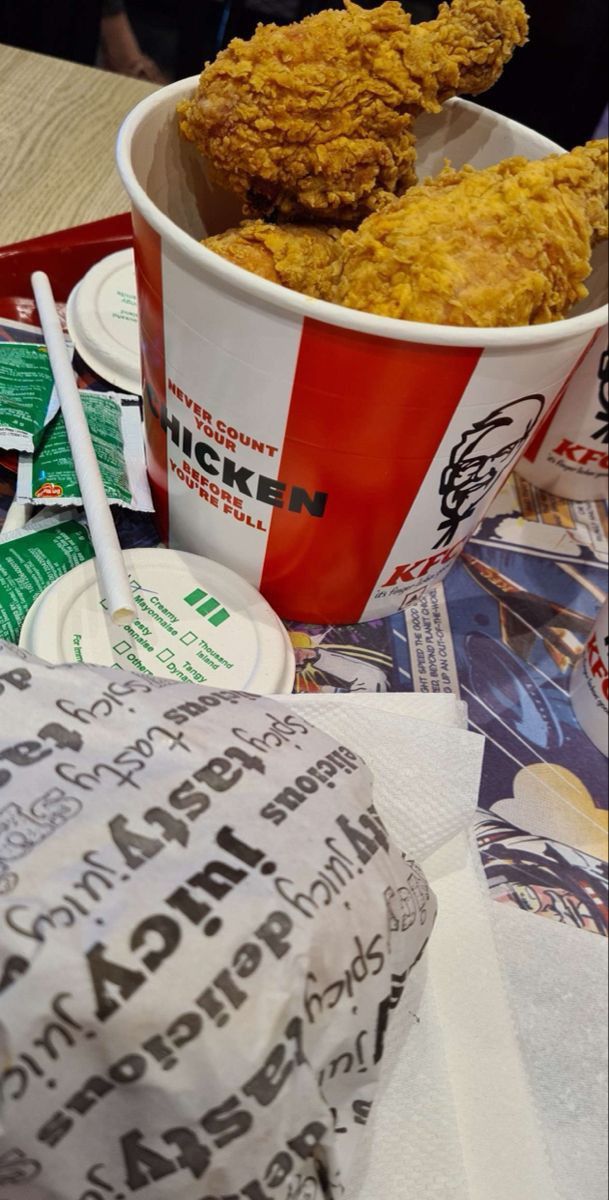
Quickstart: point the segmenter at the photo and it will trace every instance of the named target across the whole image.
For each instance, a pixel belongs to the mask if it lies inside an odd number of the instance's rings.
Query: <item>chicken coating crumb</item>
[[[272,225],[259,220],[243,222],[239,227],[205,239],[203,244],[231,262],[268,280],[318,298],[332,288],[332,270],[338,268],[341,249],[341,229],[329,226],[300,225]]]
[[[416,180],[414,118],[423,111],[437,112],[443,100],[460,92],[476,93],[492,86],[516,47],[527,40],[527,17],[521,0],[454,0],[453,5],[442,4],[437,20],[413,26],[398,0],[390,0],[369,11],[347,0],[345,11],[326,10],[291,26],[260,25],[250,41],[235,39],[202,73],[196,95],[179,106],[180,131],[207,157],[216,180],[245,199],[249,216],[276,213],[282,217],[350,221],[384,205],[389,197],[403,194]]]

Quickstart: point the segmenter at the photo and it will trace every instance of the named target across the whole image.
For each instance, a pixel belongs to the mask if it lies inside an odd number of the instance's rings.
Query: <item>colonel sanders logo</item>
[[[593,439],[601,441],[605,444],[609,443],[609,351],[605,350],[600,359],[598,375],[599,381],[599,410],[595,415],[600,427],[592,435]]]
[[[516,459],[532,433],[541,415],[545,398],[538,393],[518,399],[495,410],[490,415],[475,423],[463,433],[459,442],[452,450],[447,466],[443,470],[440,483],[441,509],[444,519],[438,527],[441,536],[433,548],[451,545],[461,524],[475,513],[483,499],[496,484],[497,480]]]

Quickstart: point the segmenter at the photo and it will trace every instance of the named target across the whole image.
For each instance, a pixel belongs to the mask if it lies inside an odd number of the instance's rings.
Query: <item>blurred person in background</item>
[[[218,30],[222,8],[221,0],[126,0],[122,0],[122,5],[138,42],[145,53],[153,59],[168,78],[173,80],[200,73],[205,61],[215,57],[218,46]]]
[[[250,37],[259,22],[288,23],[326,8],[342,8],[342,0],[47,0],[0,0],[0,41],[83,63],[97,64],[113,71],[161,83],[199,73],[233,37]],[[592,137],[602,121],[607,102],[607,54],[609,47],[609,7],[606,0],[526,0],[531,22],[530,43],[518,52],[495,87],[476,101],[535,129],[568,149]],[[438,12],[439,0],[401,0],[416,21],[433,19]],[[373,7],[381,0],[360,0],[364,7]]]
[[[161,84],[168,83],[174,76],[173,68],[174,64],[175,46],[171,38],[172,30],[168,29],[161,38],[152,40],[152,44],[140,41],[137,28],[132,20],[128,7],[123,0],[102,0],[98,55],[98,65],[111,71]],[[146,4],[144,8],[154,10],[155,4]]]
[[[607,104],[607,79],[606,64],[609,45],[609,6],[605,0],[526,0],[531,22],[530,43],[519,51],[495,87],[476,101],[532,127],[568,149],[593,137]],[[124,0],[125,8],[142,47],[173,79],[197,74],[233,37],[251,37],[259,21],[285,24],[326,8],[342,8],[341,0],[159,0]],[[440,0],[402,0],[403,5],[415,22],[436,17]],[[358,0],[365,7],[372,8],[381,0]]]
[[[49,0],[43,3],[38,0],[0,0],[0,41],[16,47],[86,65],[100,65],[116,72],[161,83],[168,78],[155,62],[141,47],[131,25],[122,0]]]
[[[602,129],[603,114],[607,104],[607,59],[609,47],[609,7],[606,0],[525,0],[530,19],[529,43],[517,53],[497,84],[477,101],[492,109],[531,127],[568,150],[592,137],[598,128]]]
[[[234,37],[250,38],[259,22],[286,24],[326,8],[342,8],[342,0],[107,0],[106,8],[125,15],[143,55],[155,63],[167,79],[177,79],[199,74],[205,63],[215,58],[217,53]],[[437,12],[438,0],[405,0],[405,7],[412,12],[414,20],[431,19]],[[115,70],[116,55],[106,55],[107,64]],[[363,7],[374,7],[379,0],[363,0]],[[110,19],[107,15],[105,24],[110,27]]]
[[[88,65],[94,64],[99,38],[102,0],[60,0],[53,2],[42,3],[38,0],[0,0],[0,40],[5,43],[28,50]]]
[[[343,7],[342,0],[231,0],[225,5],[227,15],[224,23],[222,45],[235,36],[249,38],[260,21],[265,22],[273,21],[279,24],[285,24],[302,18],[325,9],[339,9]],[[414,21],[433,19],[437,14],[440,0],[403,0],[403,6],[412,16]],[[380,0],[357,0],[361,7],[369,9],[377,7]]]

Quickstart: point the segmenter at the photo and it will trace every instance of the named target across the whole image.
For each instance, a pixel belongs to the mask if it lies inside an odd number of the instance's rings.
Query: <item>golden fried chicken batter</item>
[[[515,326],[554,321],[563,317],[574,303],[588,294],[584,282],[590,272],[593,243],[607,236],[607,139],[536,162],[516,157],[484,170],[445,168],[437,178],[415,188],[385,210],[364,220],[357,231],[343,234],[341,278],[330,280],[324,297],[350,307],[391,317],[458,326]]]
[[[339,261],[342,230],[331,226],[299,225],[275,225],[256,220],[243,222],[239,227],[205,239],[203,244],[226,259],[264,278],[301,292],[318,297],[332,286],[331,267]]]
[[[351,220],[374,210],[415,182],[414,118],[423,111],[437,112],[442,101],[460,92],[480,92],[493,85],[516,46],[526,42],[527,20],[522,0],[455,0],[450,7],[443,3],[436,21],[413,25],[398,0],[389,0],[371,11],[345,0],[345,11],[327,10],[287,27],[259,26],[251,41],[236,39],[202,73],[196,96],[179,107],[181,132],[207,157],[217,180],[246,199],[250,215],[275,212],[286,217],[305,216],[329,220]]]

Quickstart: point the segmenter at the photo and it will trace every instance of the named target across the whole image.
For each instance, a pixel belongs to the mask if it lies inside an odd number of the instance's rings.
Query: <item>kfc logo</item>
[[[459,442],[452,450],[447,466],[443,470],[440,483],[441,509],[444,519],[437,528],[441,535],[433,548],[451,545],[462,523],[473,516],[484,498],[495,485],[497,480],[516,459],[532,433],[543,411],[544,397],[540,394],[533,394],[519,399],[494,410],[489,416],[475,423],[463,433]]]
[[[599,399],[600,409],[595,415],[600,427],[592,435],[593,439],[601,441],[605,443],[609,443],[609,351],[605,350],[602,355],[600,360],[598,373],[599,383]]]

